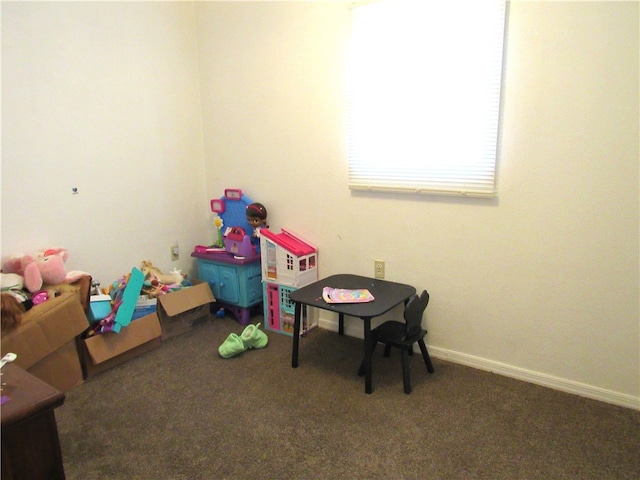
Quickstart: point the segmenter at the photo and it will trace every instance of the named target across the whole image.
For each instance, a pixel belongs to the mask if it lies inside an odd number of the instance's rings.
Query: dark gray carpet
[[[68,393],[65,404],[56,411],[68,480],[114,479],[584,479],[638,479],[640,474],[640,413],[447,362],[434,360],[435,374],[428,375],[419,353],[411,358],[413,393],[404,395],[399,352],[383,359],[381,347],[374,355],[373,395],[365,395],[363,379],[355,374],[361,361],[362,341],[317,329],[301,340],[299,369],[290,367],[291,337],[269,332],[269,346],[225,360],[219,357],[216,350],[229,333],[243,330],[233,319],[216,319],[195,326],[190,332],[164,342],[161,348],[92,378]]]

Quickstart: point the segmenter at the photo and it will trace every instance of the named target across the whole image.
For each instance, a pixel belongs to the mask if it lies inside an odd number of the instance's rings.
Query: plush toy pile
[[[4,334],[19,327],[22,314],[34,305],[41,303],[67,290],[66,286],[90,274],[79,271],[67,271],[65,265],[68,255],[66,248],[52,248],[30,254],[21,254],[12,256],[5,261],[2,268],[2,329]]]
[[[66,283],[70,283],[87,274],[83,272],[76,271],[66,272],[65,263],[68,257],[68,251],[64,248],[53,248],[44,251],[31,254],[22,254],[10,257],[5,263],[3,267],[3,273],[12,273],[23,277],[25,288],[31,293],[35,293],[44,289],[45,286],[54,286]]]

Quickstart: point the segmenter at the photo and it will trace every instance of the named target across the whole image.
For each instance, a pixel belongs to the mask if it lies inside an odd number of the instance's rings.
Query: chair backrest
[[[421,332],[423,326],[421,326],[423,314],[429,302],[429,294],[425,289],[419,296],[415,296],[411,298],[406,307],[404,313],[404,317],[406,324],[406,329],[405,338],[410,338]]]

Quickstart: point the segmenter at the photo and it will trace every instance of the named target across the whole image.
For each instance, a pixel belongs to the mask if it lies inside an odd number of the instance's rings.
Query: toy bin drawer
[[[241,288],[242,283],[235,266],[228,266],[220,265],[218,267],[219,277],[219,281],[217,285],[218,296],[218,300],[236,305],[240,302],[242,293]]]
[[[261,264],[260,261],[247,265],[247,274],[248,278],[252,278],[259,277],[261,281],[262,279],[262,271]]]

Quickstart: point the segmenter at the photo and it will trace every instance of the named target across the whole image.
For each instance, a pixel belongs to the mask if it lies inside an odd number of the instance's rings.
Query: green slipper
[[[248,325],[244,330],[241,335],[242,341],[247,348],[262,348],[266,346],[268,342],[268,337],[263,331],[259,330],[260,324],[259,323],[255,325]]]
[[[229,358],[241,353],[247,349],[242,340],[236,333],[231,333],[227,338],[219,347],[219,353],[221,357],[225,358]]]

